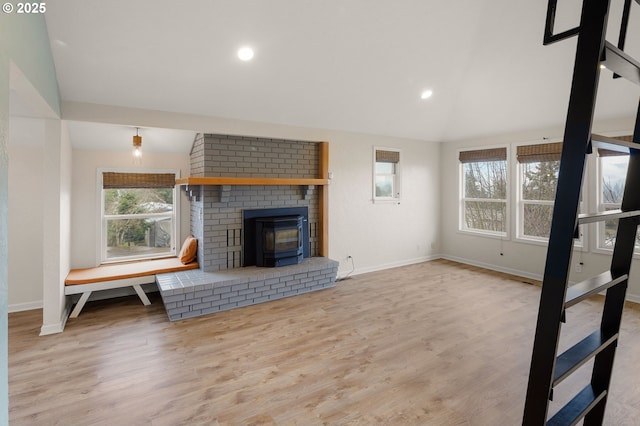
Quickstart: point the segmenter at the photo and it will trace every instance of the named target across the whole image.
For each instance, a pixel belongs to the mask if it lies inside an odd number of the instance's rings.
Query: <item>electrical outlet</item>
[[[582,263],[578,263],[577,265],[576,263],[575,270],[576,272],[581,273],[583,270],[583,265]]]

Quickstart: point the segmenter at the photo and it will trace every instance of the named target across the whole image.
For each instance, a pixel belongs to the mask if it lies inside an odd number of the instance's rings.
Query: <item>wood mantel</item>
[[[261,185],[266,186],[291,185],[318,186],[319,192],[319,224],[318,247],[318,254],[323,257],[328,257],[328,196],[329,174],[328,168],[329,152],[329,146],[328,142],[319,142],[318,145],[318,170],[319,176],[316,178],[279,178],[257,177],[189,177],[176,179],[176,186],[197,186],[218,185],[222,186],[233,185]]]
[[[273,185],[315,185],[320,186],[329,184],[329,179],[311,178],[276,178],[254,177],[189,177],[176,179],[176,185],[191,185],[195,186],[200,185],[264,185],[268,186]]]

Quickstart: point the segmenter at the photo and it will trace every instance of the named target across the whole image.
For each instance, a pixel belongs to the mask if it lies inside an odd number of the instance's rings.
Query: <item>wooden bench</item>
[[[145,306],[149,305],[150,301],[141,287],[141,284],[154,283],[156,274],[196,269],[200,266],[196,261],[185,265],[177,257],[171,258],[155,259],[103,265],[91,268],[75,269],[70,271],[65,281],[65,295],[82,294],[70,316],[74,318],[78,316],[93,291],[119,288],[132,286]]]

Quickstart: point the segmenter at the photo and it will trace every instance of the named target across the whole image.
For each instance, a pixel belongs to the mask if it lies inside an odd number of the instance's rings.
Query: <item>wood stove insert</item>
[[[259,218],[255,219],[256,231],[256,266],[260,266],[273,267],[298,264],[303,260],[303,216],[278,216],[274,217]]]
[[[242,235],[242,266],[264,266],[269,267],[290,265],[300,263],[302,259],[310,257],[309,220],[309,211],[307,205],[297,207],[284,207],[265,209],[246,209],[242,211],[243,224]],[[264,251],[259,253],[259,245],[267,248],[266,257]],[[264,229],[274,231],[268,233],[267,237],[263,236]],[[271,250],[278,252],[274,255]]]

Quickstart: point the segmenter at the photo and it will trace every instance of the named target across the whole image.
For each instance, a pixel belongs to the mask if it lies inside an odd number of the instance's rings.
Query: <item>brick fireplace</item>
[[[306,206],[309,210],[309,221],[311,257],[318,255],[318,231],[319,227],[318,188],[313,185],[217,185],[213,186],[203,185],[191,189],[191,232],[199,240],[198,260],[203,271],[214,271],[242,267],[241,250],[242,210],[247,209],[264,209],[282,207]],[[196,137],[191,154],[191,177],[273,178],[284,179],[310,179],[318,177],[318,143],[204,134]]]
[[[175,273],[158,276],[158,285],[171,320],[186,318],[308,292],[334,286],[338,263],[322,256],[326,254],[326,174],[326,143],[314,142],[207,134],[197,134],[191,152],[191,172],[189,178],[180,180],[191,199],[191,232],[198,241],[198,261],[201,269],[188,273]],[[300,264],[275,268],[263,268],[245,265],[242,252],[244,228],[243,211],[269,211],[282,208],[304,209],[307,213],[306,224],[309,244],[308,253]]]

